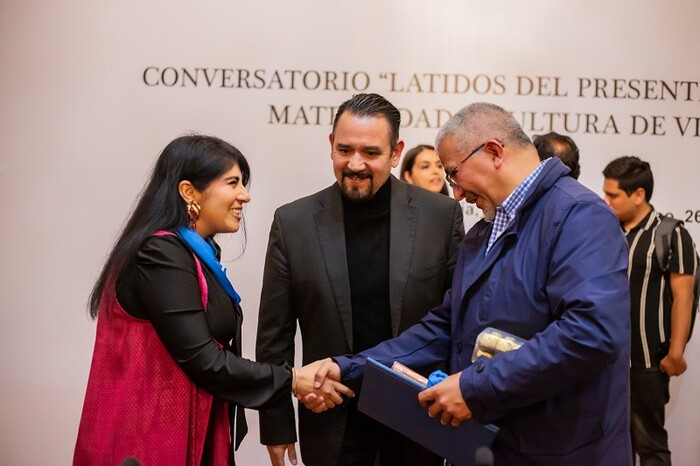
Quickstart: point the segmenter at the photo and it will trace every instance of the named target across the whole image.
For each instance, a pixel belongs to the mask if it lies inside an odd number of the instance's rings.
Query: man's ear
[[[391,155],[391,162],[392,168],[395,168],[399,163],[403,149],[405,144],[403,140],[398,140],[396,145]]]
[[[641,205],[646,202],[646,192],[644,188],[640,187],[634,191],[632,195],[634,198],[635,205]]]
[[[482,150],[486,151],[491,157],[496,168],[500,168],[503,162],[503,158],[504,148],[502,144],[495,140],[489,140],[484,144],[484,148]]]

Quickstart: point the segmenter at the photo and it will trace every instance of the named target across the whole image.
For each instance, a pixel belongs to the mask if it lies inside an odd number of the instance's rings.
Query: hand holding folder
[[[442,425],[450,424],[454,427],[458,427],[462,422],[472,417],[471,413],[462,396],[459,383],[460,372],[451,375],[438,384],[423,390],[418,394],[418,400],[422,407],[428,407],[428,412],[431,418],[440,417],[440,421]]]
[[[419,403],[419,395],[424,388],[421,384],[370,358],[366,365],[358,406],[361,411],[427,448],[457,466],[473,465],[477,450],[491,445],[498,431],[498,427],[491,425],[484,425],[471,418],[462,419],[467,414],[456,408],[460,403],[451,404],[452,398],[442,393],[451,391],[450,385],[455,378],[458,384],[458,375],[448,382],[449,377],[435,386],[425,390],[432,390],[426,397],[435,397],[432,404],[441,403],[437,408],[442,413],[448,407],[447,412],[452,414],[448,421],[459,420],[458,427],[440,424],[443,419],[430,418],[429,411]],[[433,390],[447,382],[449,383],[439,390]]]
[[[462,396],[459,384],[459,377],[461,372],[449,376],[441,371],[436,371],[427,378],[396,361],[392,364],[391,369],[418,383],[423,389],[418,395],[418,400],[423,407],[428,407],[429,417],[441,417],[441,424],[445,425],[449,423],[457,428],[461,422],[472,417],[471,413]],[[436,389],[430,388],[439,385]]]

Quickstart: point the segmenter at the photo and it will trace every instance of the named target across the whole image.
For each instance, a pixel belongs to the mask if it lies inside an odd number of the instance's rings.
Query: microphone
[[[135,459],[131,457],[127,457],[121,462],[119,466],[141,466],[141,463]]]
[[[494,457],[492,452],[490,448],[486,447],[479,447],[475,453],[475,463],[474,461],[475,466],[494,466]]]

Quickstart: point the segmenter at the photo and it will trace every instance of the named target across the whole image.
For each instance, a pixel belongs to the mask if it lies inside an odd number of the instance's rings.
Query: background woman
[[[446,195],[450,195],[445,180],[443,167],[437,155],[433,146],[429,145],[421,144],[407,151],[403,159],[400,170],[400,179],[428,190]]]
[[[213,238],[217,233],[232,233],[240,230],[243,205],[251,200],[247,188],[251,175],[247,161],[236,148],[218,138],[196,135],[177,138],[160,153],[152,175],[106,262],[89,298],[90,315],[97,320],[96,342],[73,463],[80,465],[118,464],[129,457],[143,464],[194,465],[226,465],[232,457],[232,440],[236,448],[247,431],[243,408],[267,408],[286,399],[297,383],[292,367],[257,363],[241,358],[241,332],[242,314],[239,297],[219,261],[221,251]]]

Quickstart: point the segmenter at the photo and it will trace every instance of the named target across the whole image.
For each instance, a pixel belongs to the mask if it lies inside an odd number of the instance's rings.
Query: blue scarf
[[[229,280],[226,274],[226,269],[216,257],[216,248],[211,237],[205,241],[198,233],[185,227],[180,226],[176,231],[177,235],[188,244],[199,259],[213,272],[215,277],[220,284],[231,298],[240,305],[241,299]]]

